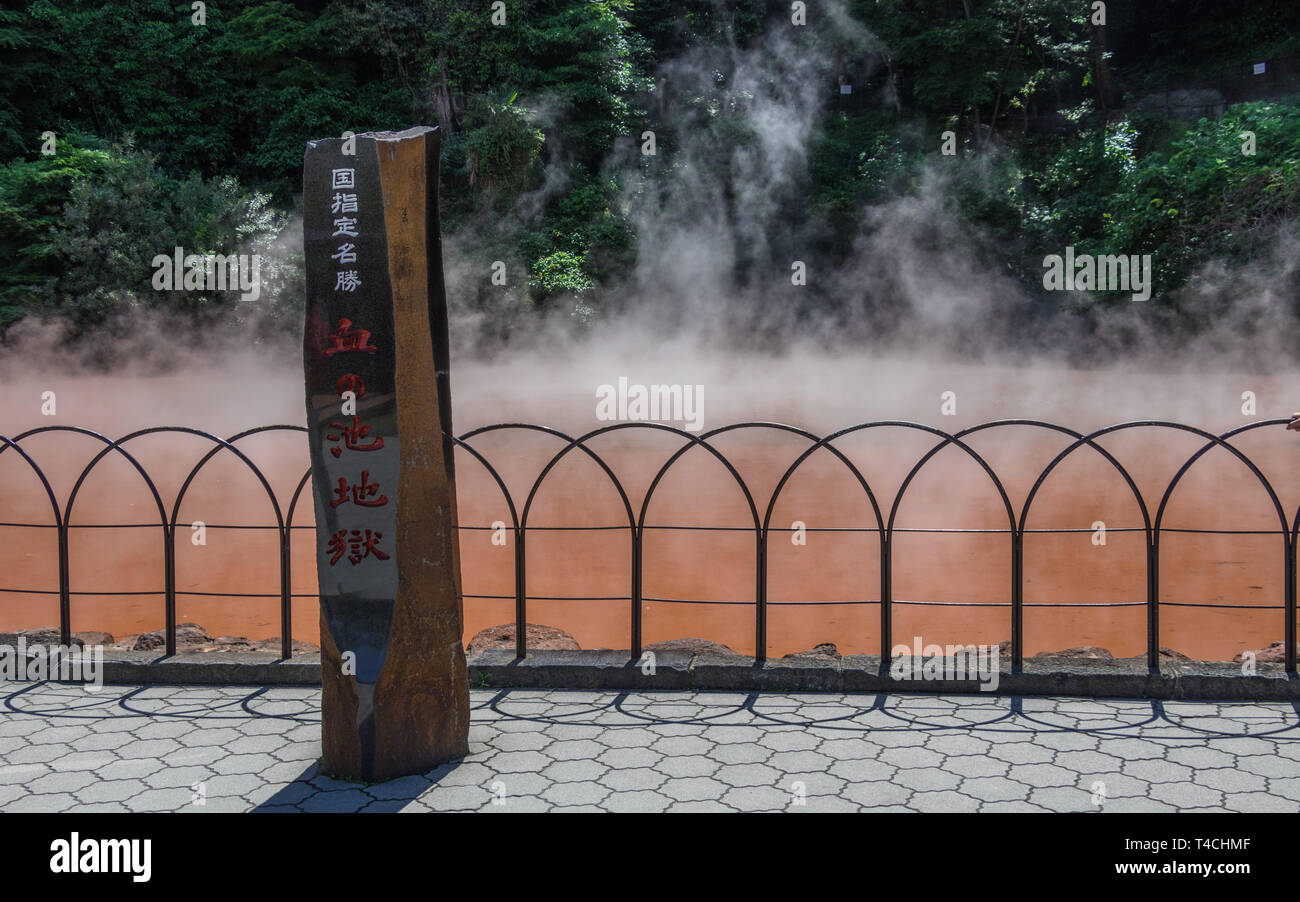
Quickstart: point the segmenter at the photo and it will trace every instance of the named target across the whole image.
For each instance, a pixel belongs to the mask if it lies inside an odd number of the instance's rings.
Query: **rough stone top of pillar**
[[[397,142],[415,138],[439,131],[437,126],[414,126],[400,131],[379,131],[360,133],[352,136],[357,139],[371,139],[377,142]],[[318,147],[327,146],[333,143],[340,143],[346,139],[341,136],[309,140],[306,145],[307,154]]]

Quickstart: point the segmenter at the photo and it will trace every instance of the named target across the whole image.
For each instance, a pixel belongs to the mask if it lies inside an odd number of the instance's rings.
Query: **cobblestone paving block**
[[[1236,793],[1225,794],[1223,806],[1232,811],[1243,812],[1293,812],[1300,811],[1300,803],[1290,799],[1262,792]]]
[[[1217,807],[1223,803],[1223,793],[1216,789],[1188,782],[1182,783],[1164,783],[1153,785],[1149,796],[1158,801],[1162,801],[1181,809],[1204,807]]]
[[[540,771],[542,775],[553,781],[562,783],[583,782],[595,782],[609,770],[607,766],[599,761],[587,760],[554,761]]]
[[[720,802],[714,801],[694,801],[692,802],[676,802],[666,810],[670,813],[723,813],[732,812],[736,810]]]
[[[945,758],[944,769],[964,777],[983,777],[1002,776],[1008,773],[1011,765],[1002,760],[983,755],[953,755]]]
[[[706,756],[675,756],[665,758],[655,765],[655,770],[669,777],[677,778],[698,777],[709,777],[715,774],[723,763]]]
[[[845,798],[855,802],[867,809],[875,809],[883,806],[902,805],[913,795],[913,791],[907,788],[888,781],[864,781],[849,784],[841,794]]]
[[[615,791],[620,792],[648,790],[653,791],[670,779],[670,775],[655,769],[645,768],[623,768],[609,771],[597,781]]]
[[[960,785],[962,793],[987,803],[1017,802],[1025,800],[1031,791],[1030,787],[1021,782],[1003,777],[991,777],[972,777],[962,781]]]
[[[785,811],[795,807],[796,795],[789,791],[773,786],[757,786],[731,787],[722,797],[720,801],[737,811]]]
[[[602,807],[606,810],[616,812],[656,812],[665,811],[676,801],[655,791],[641,790],[637,791],[611,793],[605,800]]]
[[[602,784],[586,781],[588,782],[563,782],[553,784],[540,794],[540,798],[554,806],[598,805],[613,791]]]
[[[948,790],[914,793],[909,802],[909,807],[924,812],[969,812],[978,811],[981,801],[968,795]]]
[[[1196,771],[1192,780],[1199,785],[1226,792],[1237,793],[1265,791],[1270,788],[1270,781],[1259,775],[1231,767],[1217,767]],[[1275,793],[1286,796],[1279,785],[1286,781],[1272,781],[1271,787]]]
[[[609,749],[603,752],[596,760],[600,764],[613,769],[651,767],[660,761],[662,756],[651,748],[647,747],[628,746]]]
[[[894,781],[898,784],[920,792],[925,791],[956,789],[962,782],[961,777],[936,767],[904,768],[896,774]]]

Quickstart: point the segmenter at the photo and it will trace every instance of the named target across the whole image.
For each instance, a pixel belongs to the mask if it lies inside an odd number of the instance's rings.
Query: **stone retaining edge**
[[[472,688],[529,688],[628,691],[703,690],[795,692],[885,692],[1210,700],[1300,700],[1300,679],[1286,675],[1282,664],[1258,664],[1256,676],[1242,675],[1239,664],[1211,662],[1164,662],[1158,672],[1148,672],[1143,660],[1029,659],[1021,674],[1011,674],[1008,661],[1003,661],[996,691],[980,692],[978,683],[970,680],[906,680],[881,672],[879,656],[850,655],[840,658],[803,655],[757,663],[751,657],[664,651],[656,656],[654,673],[648,673],[623,650],[537,651],[518,661],[511,650],[485,650],[468,657],[469,682]],[[299,655],[287,661],[269,653],[183,654],[169,658],[146,652],[115,652],[105,655],[103,681],[109,684],[320,685],[320,655]]]

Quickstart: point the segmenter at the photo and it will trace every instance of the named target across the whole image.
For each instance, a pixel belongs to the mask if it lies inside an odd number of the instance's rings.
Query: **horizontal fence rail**
[[[1229,440],[1255,429],[1284,426],[1288,419],[1269,419],[1217,434],[1184,424],[1151,420],[1121,423],[1086,434],[1041,420],[1011,419],[983,423],[953,433],[908,421],[877,421],[848,427],[822,437],[797,427],[771,422],[740,422],[696,435],[675,427],[653,422],[620,422],[574,437],[549,426],[507,422],[477,428],[451,440],[483,467],[503,495],[514,540],[514,596],[465,595],[469,598],[515,600],[516,655],[526,656],[527,599],[630,602],[631,624],[629,646],[633,661],[642,656],[642,603],[753,605],[756,659],[766,659],[768,608],[774,605],[875,605],[879,606],[882,663],[890,660],[893,608],[898,605],[1010,607],[1012,671],[1021,672],[1024,655],[1024,537],[1031,534],[1093,532],[1078,528],[1030,529],[1026,525],[1032,504],[1050,475],[1070,456],[1085,446],[1101,456],[1128,485],[1141,516],[1142,527],[1107,527],[1107,532],[1142,532],[1145,540],[1146,600],[1139,602],[1095,603],[1035,603],[1029,607],[1146,607],[1147,667],[1158,667],[1161,606],[1282,610],[1286,671],[1296,673],[1296,552],[1300,526],[1300,508],[1289,520],[1276,491],[1259,467]],[[291,534],[314,526],[293,523],[311,474],[308,468],[283,506],[262,470],[236,445],[246,437],[271,433],[307,433],[302,426],[278,425],[253,428],[225,438],[187,427],[153,427],[114,440],[86,428],[48,425],[11,437],[0,435],[0,455],[12,449],[26,465],[51,507],[51,523],[10,522],[0,514],[0,526],[56,530],[59,589],[0,587],[0,593],[58,595],[61,642],[71,643],[72,595],[162,595],[167,656],[176,654],[176,596],[279,598],[282,658],[292,657],[292,599],[316,596],[292,592]],[[876,533],[880,566],[879,598],[812,602],[768,602],[768,539],[789,529],[772,525],[774,509],[791,477],[818,450],[829,452],[856,482],[870,505],[874,526],[805,528],[809,532]],[[262,525],[207,525],[213,528],[277,531],[280,589],[278,594],[178,591],[176,585],[176,535],[182,502],[206,464],[224,451],[237,457],[263,492],[274,522]],[[1223,535],[1281,535],[1284,594],[1278,605],[1239,605],[1160,601],[1159,543],[1164,533]],[[900,601],[893,597],[893,539],[899,533],[950,534],[1006,534],[1010,544],[1009,603]],[[753,534],[755,553],[753,600],[708,601],[644,596],[643,552],[646,532],[654,530],[744,531]],[[628,596],[530,596],[527,590],[527,536],[530,531],[627,530],[632,548]],[[1264,490],[1278,519],[1278,530],[1221,530],[1169,527],[1162,523],[1174,491],[1198,460],[1220,447],[1248,469]],[[967,456],[985,473],[1007,517],[1006,529],[908,528],[897,526],[898,512],[910,485],[934,456],[951,445]],[[164,583],[162,590],[138,592],[73,592],[70,583],[71,529],[160,528],[163,543]],[[717,461],[743,497],[751,523],[740,527],[651,525],[646,520],[652,498],[668,472],[686,453],[697,447]],[[536,526],[527,522],[540,489],[558,464],[576,450],[598,465],[617,494],[628,523],[608,526]],[[1018,515],[1000,476],[966,439],[990,429],[1031,426],[1056,433],[1071,441],[1037,476]],[[1134,429],[1172,430],[1198,436],[1204,443],[1178,468],[1152,512],[1130,472],[1097,440]],[[96,466],[112,454],[130,463],[149,493],[157,515],[156,523],[71,524],[76,497]],[[881,427],[911,430],[930,435],[937,442],[911,467],[893,499],[883,506],[863,473],[833,442]],[[738,430],[776,430],[805,440],[808,446],[786,468],[766,504],[756,499],[736,466],[710,440]],[[638,508],[612,468],[589,444],[600,436],[629,429],[661,431],[684,440],[656,472]],[[543,466],[520,505],[491,461],[470,443],[477,437],[507,430],[547,435],[562,445]],[[162,434],[194,436],[212,445],[188,472],[169,511],[154,480],[126,446],[134,441]],[[103,445],[79,474],[61,506],[47,475],[22,443],[55,432],[85,437]],[[461,531],[492,530],[494,526],[460,525]],[[5,486],[5,498],[14,497],[14,486]]]

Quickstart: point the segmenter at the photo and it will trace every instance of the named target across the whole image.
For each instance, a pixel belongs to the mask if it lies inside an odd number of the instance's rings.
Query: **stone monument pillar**
[[[468,753],[468,687],[464,653],[448,366],[448,329],[437,204],[440,134],[435,128],[419,127],[396,133],[383,132],[309,142],[304,163],[304,232],[307,296],[304,354],[308,424],[314,495],[321,618],[323,771],[369,782],[420,773]]]

